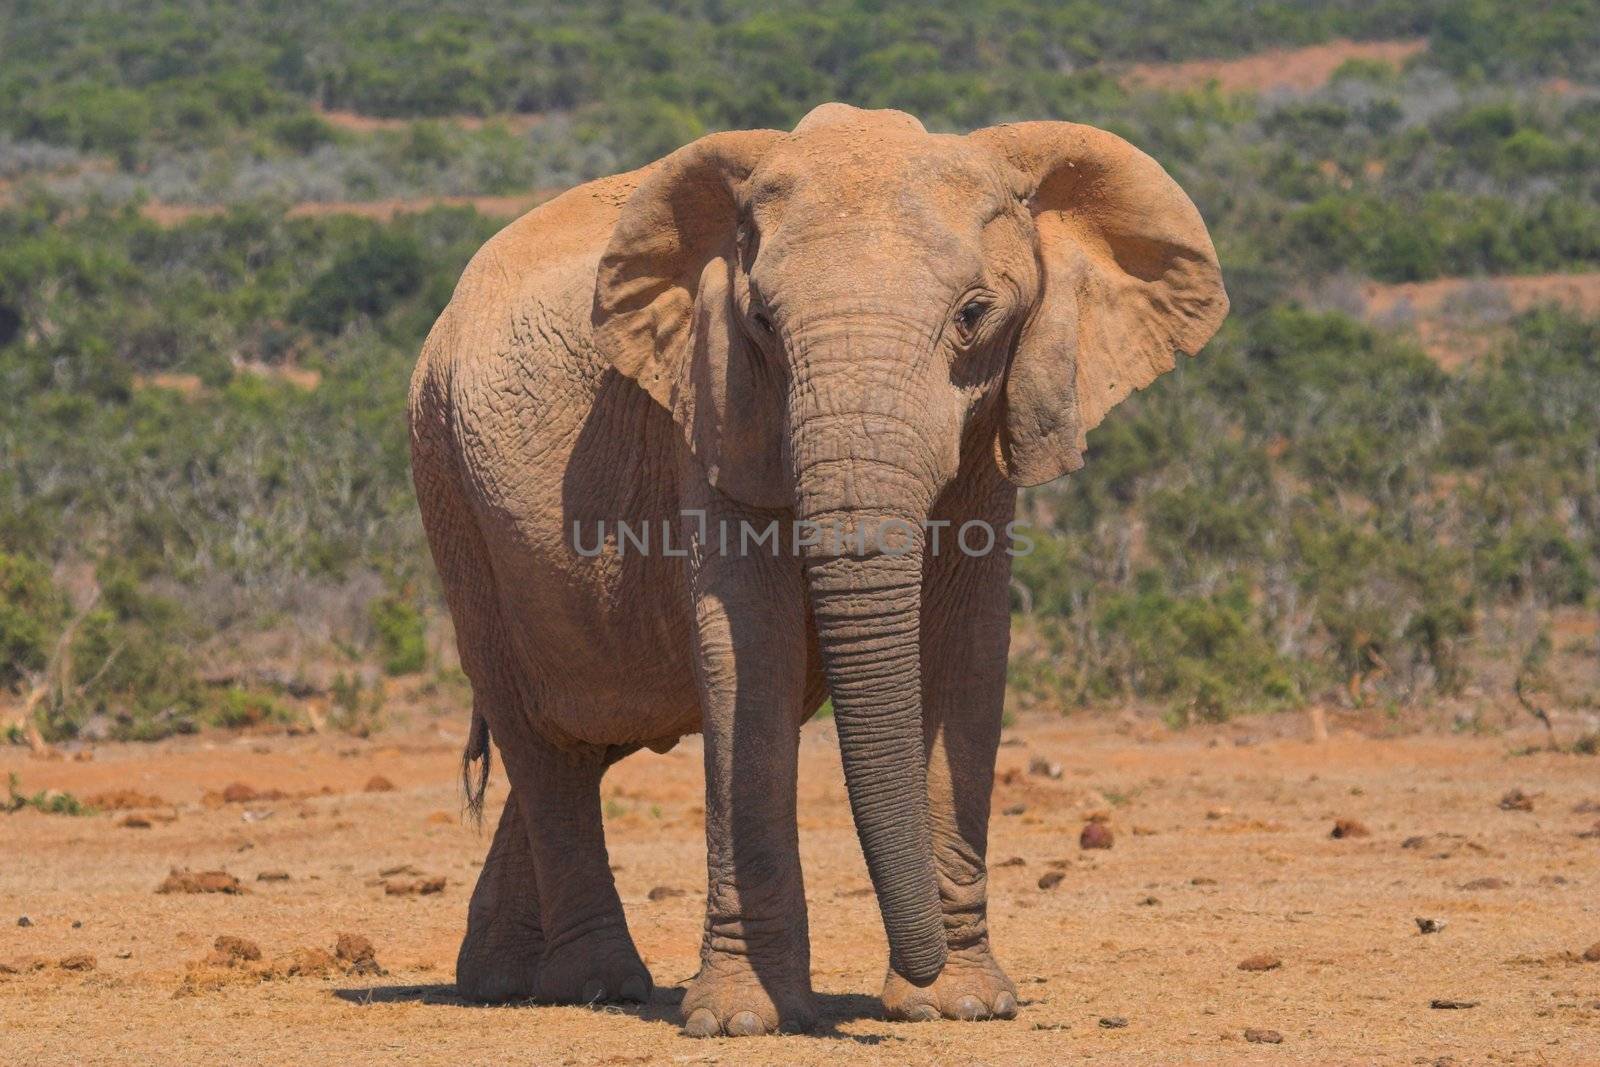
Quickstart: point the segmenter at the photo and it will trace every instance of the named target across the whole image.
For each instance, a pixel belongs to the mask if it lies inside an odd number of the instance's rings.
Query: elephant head
[[[656,164],[628,201],[600,264],[592,319],[600,351],[668,410],[712,483],[732,498],[850,531],[899,519],[911,542],[892,553],[835,537],[807,547],[803,557],[854,815],[898,972],[916,983],[931,981],[945,964],[945,945],[927,821],[919,646],[924,518],[966,460],[989,457],[1017,485],[1036,485],[1082,466],[1086,435],[1117,402],[1174,366],[1174,350],[1196,352],[1218,328],[1228,306],[1211,240],[1194,205],[1155,161],[1108,132],[1065,122],[1036,122],[994,127],[963,136],[930,135],[909,115],[830,105],[813,110],[792,133],[749,131],[705,136]]]

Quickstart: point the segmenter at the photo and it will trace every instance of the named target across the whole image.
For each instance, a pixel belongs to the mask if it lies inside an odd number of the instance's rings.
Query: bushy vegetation
[[[425,661],[416,597],[369,602],[364,590],[391,575],[426,575],[427,561],[410,492],[403,408],[409,363],[467,257],[495,228],[471,211],[442,210],[384,225],[347,217],[295,221],[249,209],[164,231],[129,210],[84,213],[40,201],[0,216],[0,305],[13,310],[18,324],[0,351],[0,524],[0,684],[19,691],[47,686],[40,716],[55,734],[71,734],[96,715],[110,714],[115,735],[138,736],[188,729],[203,721],[266,722],[284,718],[239,694],[208,692],[189,650],[205,640],[291,625],[329,648],[372,652],[393,673],[420,671]],[[98,592],[91,606],[75,608],[50,571],[86,561],[99,567],[82,585]],[[281,372],[286,366],[320,375],[313,390]]]
[[[10,60],[1,98],[10,102],[4,124],[20,134],[104,151],[217,140],[230,129],[301,130],[278,122],[309,101],[381,115],[414,116],[595,110],[596,128],[647,138],[650,153],[712,127],[790,126],[812,101],[832,98],[908,107],[938,124],[963,127],[1002,113],[1049,113],[1074,100],[1076,72],[1108,62],[1229,55],[1337,38],[1427,35],[1434,43],[1434,63],[1458,76],[1594,76],[1600,72],[1600,32],[1589,0],[1514,5],[1484,0],[1380,0],[1368,3],[1291,0],[1137,0],[1113,5],[1084,0],[825,2],[785,6],[765,0],[473,3],[457,0],[426,4],[363,0],[334,5],[297,0],[263,6],[200,0],[152,4],[105,0],[77,4],[70,19],[52,4],[13,2],[0,41]]]
[[[1042,623],[1048,645],[1018,666],[1018,685],[1082,699],[1156,695],[1199,715],[1313,699],[1344,688],[1352,700],[1408,700],[1460,691],[1471,679],[1472,652],[1505,656],[1509,650],[1477,646],[1479,617],[1486,612],[1534,611],[1593,603],[1600,550],[1596,521],[1600,516],[1600,324],[1545,310],[1518,320],[1514,340],[1495,358],[1447,375],[1408,342],[1369,329],[1340,314],[1278,307],[1235,318],[1204,358],[1182,368],[1173,386],[1138,396],[1091,438],[1090,464],[1067,482],[1031,493],[1033,517],[1050,536],[1015,568],[1025,603]]]
[[[1497,620],[1594,605],[1600,573],[1600,323],[1544,311],[1520,317],[1487,357],[1447,374],[1405,338],[1363,324],[1324,295],[1356,281],[1600,268],[1600,92],[1600,11],[1592,0],[1513,5],[1474,0],[917,3],[504,3],[223,4],[218,0],[96,0],[71,7],[15,0],[0,20],[0,593],[0,690],[26,701],[47,735],[157,736],[209,723],[269,727],[295,717],[281,689],[229,671],[252,639],[275,633],[338,664],[328,689],[332,725],[366,733],[382,719],[382,673],[437,670],[426,633],[442,610],[410,494],[402,400],[418,345],[468,257],[499,224],[468,209],[437,209],[381,223],[345,215],[291,217],[289,204],[429,195],[528,194],[641,164],[713,128],[789,125],[822,99],[905,108],[943,131],[1020,118],[1059,117],[1110,127],[1157,156],[1202,207],[1222,254],[1236,315],[1204,357],[1121,409],[1094,433],[1087,470],[1025,498],[1039,549],[1017,565],[1017,693],[1052,703],[1152,700],[1188,720],[1321,699],[1404,702],[1507,682],[1483,663],[1516,659]],[[1123,83],[1122,65],[1322,42],[1334,37],[1426,37],[1429,47],[1403,70],[1357,61],[1313,93],[1155,92]],[[226,208],[167,227],[146,218],[150,201]],[[328,108],[412,120],[371,130],[334,122]],[[538,124],[454,119],[539,112]]]

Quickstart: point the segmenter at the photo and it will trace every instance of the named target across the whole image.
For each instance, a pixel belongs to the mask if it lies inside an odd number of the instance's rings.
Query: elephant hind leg
[[[494,1002],[533,998],[537,991],[538,966],[544,947],[532,854],[515,792],[508,796],[489,851],[475,887],[468,910],[467,931],[458,954],[456,969],[458,991],[471,999]]]
[[[428,362],[414,381],[410,408],[414,481],[424,526],[455,628],[461,663],[472,688],[471,728],[463,758],[462,777],[469,812],[480,819],[489,769],[489,721],[514,723],[524,719],[522,697],[505,637],[486,547],[465,493],[449,426],[447,388],[435,362]],[[533,858],[522,808],[514,790],[507,800],[469,907],[467,930],[457,958],[457,988],[464,996],[491,1001],[533,997],[536,991],[536,977],[544,943]]]
[[[599,749],[557,747],[523,724],[520,729],[497,732],[506,769],[523,818],[537,893],[543,942],[534,997],[552,1003],[593,1003],[601,1001],[648,1001],[653,981],[631,938],[610,867],[604,839],[600,784],[610,753]]]
[[[609,754],[602,750],[555,748],[534,729],[533,688],[522,671],[503,618],[488,550],[468,497],[451,432],[446,388],[429,365],[414,384],[411,402],[413,473],[424,526],[455,626],[462,666],[473,688],[473,723],[466,763],[481,751],[486,772],[489,732],[498,743],[512,789],[469,912],[468,930],[458,961],[458,985],[466,994],[494,999],[521,996],[568,1003],[648,999],[652,981],[631,940],[607,860],[603,836],[599,787]],[[469,806],[480,792],[468,781]]]

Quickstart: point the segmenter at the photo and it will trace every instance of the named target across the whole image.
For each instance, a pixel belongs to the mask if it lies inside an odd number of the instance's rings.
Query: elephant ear
[[[1042,274],[1042,297],[1019,336],[1005,387],[1005,422],[997,443],[998,458],[1009,479],[1022,486],[1040,484],[1082,467],[1087,435],[1117,403],[1175,366],[1174,351],[1194,354],[1214,335],[1229,308],[1215,251],[1204,223],[1193,203],[1158,163],[1120,138],[1096,128],[1064,122],[1031,122],[991,127],[968,135],[1021,171],[1036,225]]]
[[[781,399],[773,375],[736,320],[733,297],[737,256],[738,190],[771,145],[784,134],[777,131],[744,131],[708,135],[678,150],[656,165],[626,203],[599,264],[592,314],[595,341],[601,353],[625,376],[634,380],[670,413],[713,485],[738,500],[763,507],[780,507],[788,501],[780,447]]]

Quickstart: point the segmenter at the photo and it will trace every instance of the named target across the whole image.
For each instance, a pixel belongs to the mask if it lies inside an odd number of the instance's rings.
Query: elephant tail
[[[462,781],[465,797],[465,810],[475,824],[481,826],[486,789],[492,762],[492,756],[488,723],[480,711],[474,708],[471,718],[468,738],[462,756]]]

